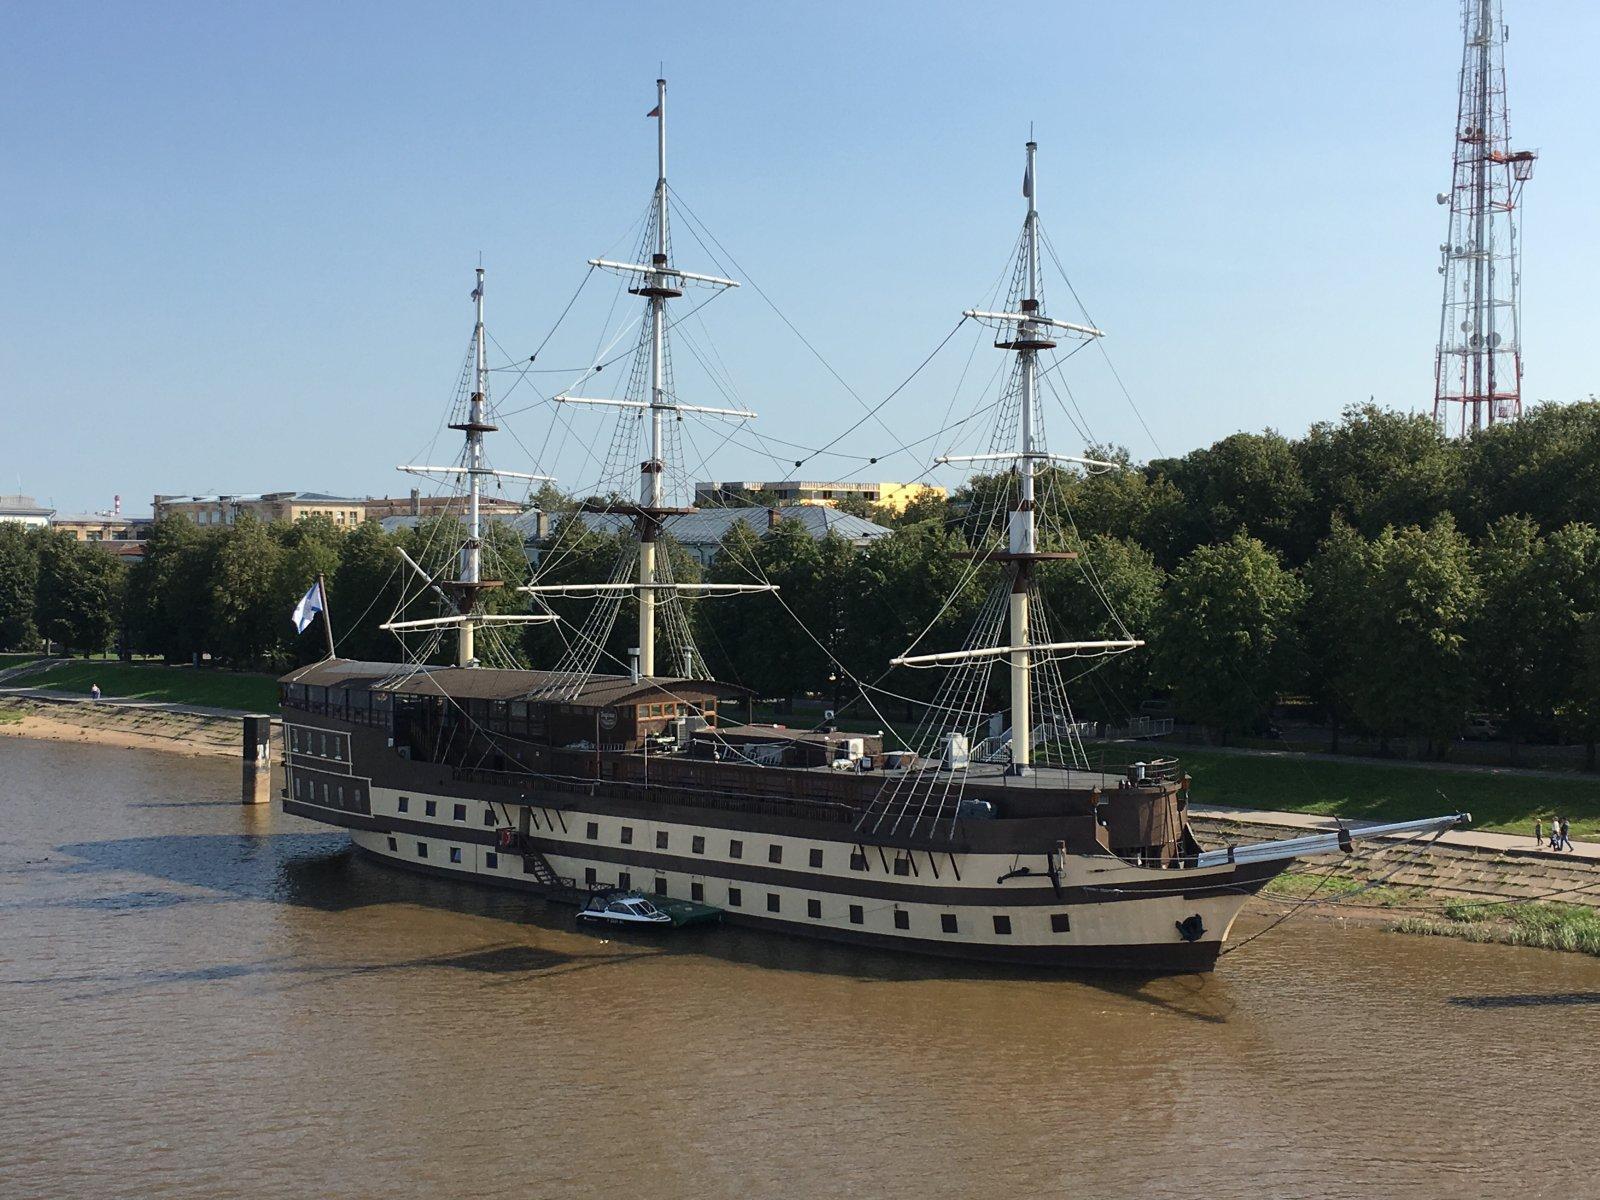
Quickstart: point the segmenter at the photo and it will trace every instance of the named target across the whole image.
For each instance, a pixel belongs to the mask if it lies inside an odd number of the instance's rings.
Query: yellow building
[[[153,510],[155,519],[174,514],[186,515],[200,526],[233,524],[241,513],[248,512],[261,522],[284,521],[291,523],[307,517],[324,516],[340,525],[357,525],[366,518],[366,500],[312,492],[292,492],[286,491],[260,494],[199,496],[159,495],[154,497]]]
[[[153,519],[145,517],[130,517],[115,513],[58,514],[50,519],[51,528],[68,533],[78,541],[112,543],[143,542]]]
[[[773,503],[780,505],[817,505],[833,507],[845,499],[859,499],[896,513],[902,512],[911,501],[926,496],[946,497],[946,488],[919,483],[875,482],[822,482],[787,480],[783,481],[739,481],[697,482],[695,486],[695,505],[710,507],[741,501]]]

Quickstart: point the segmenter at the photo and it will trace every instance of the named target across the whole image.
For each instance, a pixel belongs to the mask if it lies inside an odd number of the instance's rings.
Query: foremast
[[[1115,465],[1077,456],[1050,453],[1044,446],[1038,414],[1038,353],[1056,348],[1060,336],[1083,340],[1103,337],[1102,331],[1092,326],[1053,319],[1045,313],[1040,278],[1040,222],[1038,206],[1037,142],[1027,141],[1023,193],[1027,202],[1014,311],[965,310],[964,316],[1000,329],[994,345],[1017,355],[1018,405],[1014,447],[986,454],[940,457],[938,463],[1011,462],[1018,478],[1016,500],[1008,516],[1006,548],[1002,551],[977,551],[977,556],[1003,565],[1007,573],[1008,597],[1007,644],[945,653],[901,656],[891,662],[912,667],[951,666],[1004,658],[1009,668],[1010,770],[1025,774],[1033,762],[1033,678],[1040,655],[1107,654],[1143,645],[1138,639],[1034,642],[1035,616],[1032,610],[1035,565],[1042,560],[1073,560],[1075,552],[1039,549],[1037,483],[1040,470],[1055,462],[1110,468]]]

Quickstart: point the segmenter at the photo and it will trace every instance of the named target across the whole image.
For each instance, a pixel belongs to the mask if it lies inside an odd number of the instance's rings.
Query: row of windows
[[[995,935],[1010,935],[1012,931],[1011,916],[995,913],[991,918]],[[1057,933],[1070,932],[1070,914],[1063,912],[1051,913],[1051,930]],[[945,913],[940,916],[941,932],[948,934],[960,933],[957,914]],[[726,890],[726,904],[730,909],[743,907],[742,887],[729,886]],[[910,911],[896,907],[893,914],[895,929],[911,930]],[[822,900],[813,897],[807,899],[807,918],[819,920],[823,917]],[[766,912],[782,913],[782,898],[780,894],[768,892],[765,898]],[[864,925],[865,911],[861,904],[849,904],[848,911],[850,924]],[[705,903],[705,884],[694,880],[690,886],[692,902]],[[631,872],[619,872],[617,887],[626,891],[633,886]],[[599,884],[596,869],[591,867],[585,870],[585,884],[592,888]],[[654,894],[666,895],[667,879],[657,876],[654,880]]]
[[[808,859],[809,868],[821,870],[824,866],[824,850],[819,847],[810,847]],[[910,875],[914,869],[908,856],[894,860],[893,870],[896,875]],[[740,839],[729,839],[727,857],[737,860],[743,858],[744,842]],[[851,870],[864,871],[868,869],[865,854],[858,850],[853,850],[850,857]],[[706,852],[706,836],[697,834],[690,837],[690,852],[699,856]],[[768,847],[768,863],[782,864],[784,849],[782,845],[772,842]],[[671,849],[670,831],[658,830],[655,837],[655,848],[659,850]],[[619,830],[619,842],[623,845],[634,845],[634,828],[624,824]],[[586,839],[592,841],[599,841],[599,822],[589,821],[586,827]]]
[[[341,783],[331,785],[327,782],[310,779],[296,772],[293,777],[293,795],[297,799],[352,811],[365,811],[363,789],[358,785],[352,784],[347,791],[346,786]]]
[[[322,731],[314,731],[293,725],[290,729],[290,748],[292,752],[308,754],[339,761],[343,761],[341,734]]]
[[[460,847],[450,846],[448,850],[448,861],[453,864],[461,864],[463,860],[463,853]],[[429,859],[429,843],[418,840],[416,844],[416,856],[420,859]],[[485,866],[493,870],[498,867],[498,855],[492,851],[485,855]],[[392,852],[399,853],[397,838],[393,836],[387,836],[388,849]]]
[[[467,821],[467,804],[457,803],[452,806],[452,820],[462,823]],[[438,802],[430,799],[424,801],[424,815],[428,817],[437,817]],[[493,808],[484,808],[483,813],[483,824],[487,827],[494,827],[497,823]],[[400,795],[397,799],[397,812],[410,813],[410,797]]]

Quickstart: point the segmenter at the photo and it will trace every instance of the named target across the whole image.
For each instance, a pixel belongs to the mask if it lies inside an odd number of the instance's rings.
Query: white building
[[[39,505],[33,497],[19,494],[0,494],[0,521],[10,521],[32,526],[48,526],[55,511],[53,508]]]

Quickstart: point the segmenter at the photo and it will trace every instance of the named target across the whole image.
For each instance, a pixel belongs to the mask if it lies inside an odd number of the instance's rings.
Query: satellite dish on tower
[[[1498,348],[1502,341],[1502,335],[1498,333],[1494,333],[1489,336],[1488,343],[1491,348]]]
[[[1443,193],[1438,193],[1436,196],[1436,202],[1440,205],[1444,205],[1448,200],[1447,194]]]

